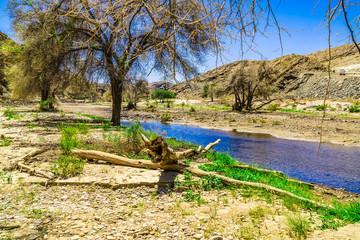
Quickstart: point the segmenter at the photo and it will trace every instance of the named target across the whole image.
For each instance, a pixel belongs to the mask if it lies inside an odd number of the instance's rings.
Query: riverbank
[[[191,111],[190,107],[179,107],[167,108],[163,106],[157,107],[154,112],[144,110],[147,107],[143,105],[138,105],[138,110],[122,111],[122,119],[129,120],[161,121],[162,115],[168,114],[170,118],[169,122],[200,127],[204,128],[231,131],[257,133],[269,134],[275,137],[296,140],[313,141],[320,142],[320,135],[322,132],[322,142],[334,143],[352,147],[360,147],[360,113],[347,114],[343,113],[328,112],[321,127],[322,116],[321,112],[314,111],[309,113],[301,112],[267,112],[241,113],[228,110],[215,110],[207,108],[195,107],[195,111]],[[60,110],[72,112],[78,112],[84,114],[94,115],[98,117],[111,118],[111,106],[107,105],[96,105],[79,103],[75,104],[66,103],[60,105]]]

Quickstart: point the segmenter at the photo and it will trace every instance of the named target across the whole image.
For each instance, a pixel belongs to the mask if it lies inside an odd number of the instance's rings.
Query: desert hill
[[[328,63],[328,49],[306,55],[287,55],[267,62],[267,64],[275,69],[277,73],[276,80],[272,83],[279,88],[279,93],[284,96],[302,98],[319,98],[323,97],[328,79],[327,67]],[[360,98],[360,72],[359,55],[356,49],[353,45],[346,45],[338,47],[332,48],[332,66],[331,70],[335,72],[331,75],[330,93],[330,98],[335,98],[339,99],[346,98]],[[204,85],[216,84],[216,90],[220,96],[229,95],[225,90],[229,84],[228,76],[241,65],[241,61],[237,61],[219,67],[209,71],[200,76],[189,80],[180,84],[181,92],[177,86],[170,89],[182,97],[195,96],[199,98],[203,90]],[[344,69],[349,73],[342,77],[339,74],[339,69]]]

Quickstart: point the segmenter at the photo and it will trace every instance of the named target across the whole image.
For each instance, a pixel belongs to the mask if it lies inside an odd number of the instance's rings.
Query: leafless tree
[[[127,80],[124,89],[125,94],[128,104],[126,108],[128,110],[136,108],[137,104],[137,103],[142,97],[146,98],[150,93],[148,85],[148,82],[142,77],[131,74],[127,76]]]
[[[275,89],[271,84],[273,81],[275,74],[274,70],[270,67],[266,65],[266,62],[262,61],[251,61],[247,60],[242,62],[238,68],[229,76],[230,83],[227,91],[234,94],[235,100],[233,106],[233,110],[240,111],[253,109],[253,105],[255,101],[267,100],[270,96],[270,95],[274,93]]]

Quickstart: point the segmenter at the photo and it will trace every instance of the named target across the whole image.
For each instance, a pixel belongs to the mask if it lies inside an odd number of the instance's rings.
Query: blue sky
[[[282,33],[284,55],[295,53],[296,54],[306,55],[327,48],[327,29],[324,27],[320,27],[326,11],[328,0],[304,0],[300,1],[288,0],[279,1],[275,0],[271,2],[279,3],[279,5],[275,5],[275,13],[281,26],[289,29],[290,37],[286,34]],[[280,45],[278,37],[275,28],[268,28],[268,37],[262,37],[257,39],[255,49],[262,54],[262,56],[253,52],[249,52],[242,57],[239,50],[240,43],[232,43],[225,55],[224,60],[216,62],[215,57],[211,56],[207,57],[207,62],[199,68],[201,73],[205,72],[214,68],[230,62],[245,59],[265,59],[270,60],[281,56]],[[340,15],[333,24],[332,31],[332,46],[338,46],[347,43],[345,25],[343,20]],[[11,30],[11,23],[9,15],[6,9],[6,0],[0,0],[0,30],[12,37],[15,37]],[[147,78],[151,81],[161,80],[161,77],[154,73]]]

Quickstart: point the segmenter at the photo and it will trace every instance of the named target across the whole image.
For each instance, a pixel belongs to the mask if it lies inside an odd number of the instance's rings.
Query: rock
[[[39,219],[35,221],[35,224],[42,224],[44,222],[40,219]]]
[[[197,240],[201,239],[203,235],[201,234],[196,234],[193,236],[195,240],[196,238]]]

